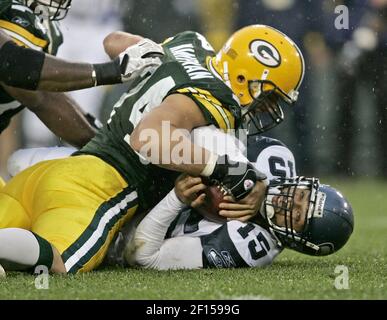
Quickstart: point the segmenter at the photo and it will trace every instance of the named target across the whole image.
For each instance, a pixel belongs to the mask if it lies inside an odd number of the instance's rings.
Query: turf
[[[35,288],[35,277],[19,273],[9,273],[7,278],[0,280],[0,299],[163,299],[325,299],[387,299],[387,198],[387,182],[368,180],[359,180],[337,181],[326,179],[322,182],[330,182],[342,191],[353,205],[355,216],[355,231],[347,246],[337,253],[325,258],[309,257],[288,251],[281,254],[271,267],[260,269],[208,270],[159,272],[150,270],[130,269],[107,269],[87,274],[74,276],[50,276],[48,290],[39,290]],[[339,265],[347,266],[349,274],[349,288],[341,290],[335,289],[335,268]]]

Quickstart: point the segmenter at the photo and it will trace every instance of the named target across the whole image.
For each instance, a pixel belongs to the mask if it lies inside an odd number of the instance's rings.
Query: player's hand
[[[149,71],[152,71],[162,64],[160,57],[161,58],[164,54],[162,46],[156,43],[149,39],[145,38],[140,41],[136,44],[129,47],[126,50],[119,54],[118,59],[121,72],[121,78],[123,82],[125,82],[133,80],[139,76],[144,74]]]
[[[209,178],[213,181],[220,184],[223,189],[237,201],[247,196],[254,186],[257,181],[261,181],[266,179],[267,177],[265,174],[259,171],[250,163],[237,162],[231,161],[227,155],[219,157],[215,166],[214,170],[212,174]]]
[[[240,221],[245,222],[249,220],[257,214],[264,200],[266,192],[267,185],[265,181],[258,181],[253,188],[249,194],[245,197],[237,202],[233,201],[233,198],[229,196],[224,197],[225,202],[220,203],[219,207],[220,209],[219,214],[224,217],[230,219],[235,219]]]
[[[201,192],[207,187],[203,183],[201,177],[193,177],[188,175],[184,173],[180,175],[177,179],[175,183],[175,192],[180,201],[189,206],[196,208],[204,203],[205,198],[205,194]]]

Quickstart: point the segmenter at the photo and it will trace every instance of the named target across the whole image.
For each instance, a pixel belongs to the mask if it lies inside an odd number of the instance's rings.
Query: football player
[[[288,148],[278,141],[263,137],[248,140],[248,152],[249,160],[272,179],[264,195],[262,205],[253,215],[247,214],[241,218],[222,222],[211,220],[195,210],[204,204],[204,193],[200,194],[206,187],[199,177],[183,176],[177,179],[175,187],[160,203],[147,214],[135,230],[135,222],[125,227],[110,250],[106,260],[108,264],[134,265],[162,270],[175,269],[258,267],[269,265],[284,248],[290,248],[305,254],[320,256],[332,254],[344,246],[353,231],[354,223],[353,212],[350,204],[337,190],[327,185],[320,184],[318,179],[314,178],[295,177],[294,157]],[[225,203],[220,205],[220,215],[226,210],[233,210],[235,204]],[[245,207],[246,212],[253,208]]]
[[[133,65],[122,63],[126,55],[122,53],[121,57],[109,62],[97,64],[77,63],[60,59],[48,54],[47,50],[39,51],[47,40],[44,34],[42,39],[34,37],[38,31],[32,29],[35,23],[42,27],[41,20],[37,17],[31,22],[32,11],[40,13],[42,6],[48,10],[51,20],[56,21],[64,18],[71,5],[71,0],[15,0],[14,4],[12,0],[1,0],[0,5],[0,15],[2,15],[2,25],[0,31],[0,81],[7,85],[30,90],[63,91],[69,91],[107,84],[114,84],[130,80],[133,72]],[[22,14],[13,18],[12,22],[9,20],[12,8],[15,15],[18,7]],[[146,66],[154,66],[154,59],[146,59],[142,61]],[[38,41],[39,46],[34,45],[34,41]],[[27,33],[21,30],[26,27]],[[31,10],[27,10],[24,6],[28,6]],[[28,47],[34,48],[39,50],[32,50]],[[140,66],[136,65],[137,71]],[[18,34],[19,30],[23,35]],[[27,32],[32,31],[33,35]]]
[[[297,91],[304,72],[303,58],[295,44],[278,30],[263,25],[252,25],[236,32],[217,55],[204,37],[196,32],[183,32],[167,40],[163,45],[162,65],[139,76],[115,106],[108,122],[86,146],[69,158],[41,162],[19,173],[0,190],[0,240],[0,244],[6,243],[15,248],[8,250],[0,248],[1,259],[29,267],[45,264],[52,272],[65,273],[83,272],[95,269],[102,262],[110,243],[123,223],[131,219],[139,206],[145,210],[152,207],[171,190],[179,171],[217,181],[242,206],[256,206],[258,202],[255,194],[261,190],[265,176],[246,160],[230,161],[227,155],[219,155],[192,143],[187,134],[194,128],[212,124],[224,131],[236,128],[243,122],[253,131],[262,131],[280,122],[284,116],[279,102],[294,103],[297,98]],[[117,44],[127,48],[127,41],[133,41],[133,36],[125,33],[114,33],[106,41],[107,52],[113,55],[123,50],[117,50]],[[29,252],[21,261],[16,246],[21,246]],[[178,150],[183,150],[184,162]]]
[[[218,154],[223,154],[227,153],[235,160],[241,160],[245,159],[244,153],[250,162],[256,167],[266,174],[269,180],[281,177],[286,178],[293,177],[296,173],[295,159],[291,151],[280,141],[266,137],[260,136],[248,136],[246,143],[246,147],[241,141],[230,135],[221,132],[213,126],[209,126],[198,128],[193,130],[193,139],[196,144],[204,147]],[[75,150],[71,148],[37,148],[33,149],[20,150],[12,156],[10,170],[13,175],[40,161],[70,156]],[[187,210],[182,210],[179,215],[171,225],[167,238],[181,235],[196,236],[196,231],[213,230],[207,226],[217,226],[221,225],[204,218],[194,210]],[[143,215],[139,214],[135,219],[122,229],[114,242],[110,247],[107,256],[105,260],[105,264],[114,265],[118,264],[124,266],[128,264],[124,261],[124,247],[129,238],[133,236],[133,228],[138,222]],[[256,208],[248,208],[250,210],[239,219],[247,220],[256,215]],[[193,177],[188,179],[180,180],[176,187],[176,191],[179,186],[184,186],[187,180],[195,181]],[[186,190],[180,190],[179,193],[183,194]],[[133,259],[133,257],[128,257],[128,260]],[[247,208],[238,208],[239,210]]]
[[[265,173],[269,181],[279,177],[287,178],[296,175],[295,159],[291,151],[279,140],[257,135],[248,137],[244,143],[233,136],[224,133],[212,126],[206,127],[196,128],[193,132],[193,139],[196,144],[220,155],[227,154],[235,161],[249,160],[256,168]],[[184,206],[177,216],[171,213],[175,218],[169,227],[167,238],[178,237],[185,235],[197,237],[196,231],[214,231],[213,227],[220,227],[223,223],[217,220],[206,218],[188,206]],[[133,236],[136,226],[146,213],[138,215],[120,231],[116,239],[109,249],[105,262],[109,265],[115,265],[128,266],[128,262],[132,265],[135,261]],[[194,206],[198,205],[204,201],[203,196],[196,197],[205,187],[200,177],[193,177],[183,176],[177,179],[175,190],[182,194],[189,193],[184,196],[186,202],[190,197],[190,204]],[[234,203],[230,209],[226,207],[222,214],[228,215],[229,211],[238,211],[239,215],[232,217],[242,221],[247,221],[256,215],[263,198],[265,188],[255,195],[260,198],[258,207]],[[151,212],[159,222],[162,221],[155,216],[164,203],[168,202],[167,197],[173,197],[173,192],[165,198]],[[165,234],[157,247],[161,247]],[[145,221],[141,224],[146,226],[150,223]],[[141,254],[141,250],[135,253]],[[144,230],[145,233],[151,230]]]
[[[0,133],[8,126],[12,117],[27,106],[32,111],[58,136],[77,147],[81,147],[95,135],[95,119],[90,115],[84,115],[77,103],[65,94],[59,93],[51,93],[43,91],[34,92],[3,85],[0,91]],[[20,1],[12,1],[7,8],[2,10],[0,17],[0,28],[12,38],[15,44],[55,55],[62,41],[62,36],[56,19],[63,18],[69,7],[71,1],[56,0],[50,1]],[[47,6],[50,14],[50,19],[41,21],[39,17],[35,14],[34,9],[37,5]],[[50,71],[61,74],[61,68]],[[24,64],[31,64],[26,56]],[[2,65],[9,65],[9,61],[2,61]],[[61,78],[66,77],[62,73]]]
[[[258,267],[269,265],[285,247],[308,255],[323,256],[334,253],[345,245],[353,231],[354,222],[352,209],[348,201],[335,189],[327,185],[320,184],[318,179],[301,177],[273,180],[267,188],[263,204],[256,216],[247,221],[233,220],[222,223],[211,221],[205,218],[193,208],[201,205],[202,201],[195,193],[205,187],[192,177],[185,177],[177,182],[175,189],[144,217],[136,229],[133,240],[127,243],[124,254],[126,264],[162,270],[175,269]],[[187,207],[184,203],[189,203],[194,207]]]

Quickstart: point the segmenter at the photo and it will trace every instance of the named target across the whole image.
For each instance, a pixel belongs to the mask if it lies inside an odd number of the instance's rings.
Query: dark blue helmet
[[[354,225],[354,219],[352,207],[340,192],[328,185],[320,184],[318,178],[311,178],[298,177],[290,179],[281,179],[271,182],[266,191],[264,216],[269,226],[270,231],[276,236],[285,247],[307,254],[312,255],[322,256],[331,254],[337,251],[345,245],[353,231]],[[296,231],[293,225],[294,218],[293,207],[296,189],[309,190],[309,203],[305,219],[302,226]],[[277,225],[273,220],[274,215],[279,213],[284,216],[284,226]],[[281,201],[277,200],[281,197]]]

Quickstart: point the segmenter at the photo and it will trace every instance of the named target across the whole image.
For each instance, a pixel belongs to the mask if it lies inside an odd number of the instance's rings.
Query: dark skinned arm
[[[75,147],[81,147],[87,143],[95,134],[95,129],[93,129],[85,117],[83,112],[77,103],[70,97],[64,93],[60,93],[40,91],[32,91],[4,86],[4,87],[9,94],[36,114],[45,125],[56,135]]]
[[[9,85],[27,89],[53,91],[59,92],[76,90],[93,87],[97,85],[101,85],[121,83],[122,81],[119,67],[115,61],[110,61],[105,63],[93,64],[89,63],[73,62],[58,58],[48,54],[41,55],[43,53],[30,49],[16,46],[7,50],[6,54],[2,49],[13,40],[7,34],[0,30],[0,56],[3,70],[6,70],[8,75],[0,74],[1,80]],[[31,84],[31,79],[35,79],[37,73],[38,79]],[[26,70],[25,64],[29,65],[31,70]],[[30,75],[35,74],[34,78]],[[10,53],[10,49],[14,50]]]
[[[37,88],[38,90],[55,91],[61,92],[62,91],[70,91],[93,87],[94,85],[94,80],[92,77],[93,68],[92,64],[84,63],[76,63],[57,58],[51,55],[46,54],[44,62],[38,87]]]

